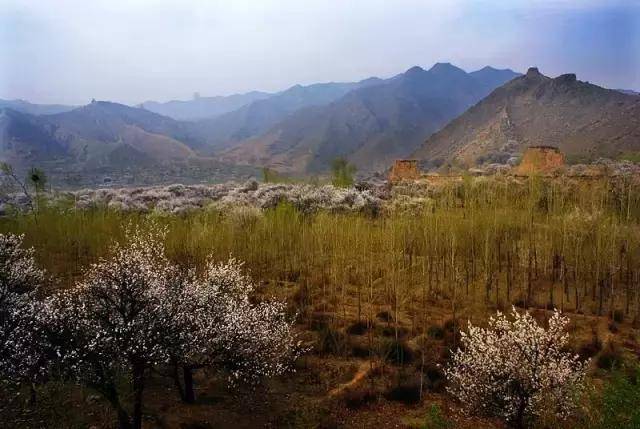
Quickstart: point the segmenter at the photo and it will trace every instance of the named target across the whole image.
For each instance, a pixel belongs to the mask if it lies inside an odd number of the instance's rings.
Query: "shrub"
[[[619,332],[619,328],[616,322],[611,322],[610,324],[609,322],[608,328],[611,333],[617,333]]]
[[[331,167],[332,171],[332,184],[337,187],[348,187],[353,185],[354,181],[353,176],[356,170],[355,166],[349,163],[346,159],[342,158],[337,158],[333,160]]]
[[[23,237],[10,234],[6,235],[0,233],[0,382],[5,381],[16,383],[33,383],[44,375],[46,362],[46,357],[43,348],[45,339],[40,334],[39,323],[39,315],[42,310],[35,298],[36,292],[44,277],[44,273],[38,268],[34,256],[34,250],[22,248]]]
[[[382,311],[378,313],[377,312],[376,316],[378,319],[384,322],[388,322],[386,323],[393,321],[393,317],[391,313],[388,311]]]
[[[362,335],[366,333],[369,329],[370,328],[367,322],[365,321],[358,321],[348,327],[346,331],[349,335]]]
[[[454,427],[452,423],[443,416],[440,407],[436,404],[432,404],[425,419],[424,424],[419,429],[448,429]]]
[[[343,394],[343,399],[346,405],[350,409],[358,409],[376,400],[377,396],[376,392],[368,386],[361,386],[357,387],[352,387],[345,390]]]
[[[534,422],[536,418],[551,411],[558,419],[564,419],[576,411],[578,395],[582,392],[587,362],[579,362],[578,357],[563,351],[569,340],[565,330],[569,320],[556,311],[549,321],[547,329],[541,327],[529,313],[520,314],[513,307],[511,322],[500,312],[489,320],[489,326],[485,329],[469,324],[468,332],[462,334],[462,348],[454,353],[452,361],[446,370],[446,374],[451,384],[448,391],[461,401],[466,412],[493,415],[503,418],[518,428]]]
[[[452,332],[457,331],[459,327],[459,323],[457,320],[453,319],[448,319],[444,322],[443,326],[444,330],[448,332]]]
[[[409,347],[407,343],[401,340],[387,340],[384,346],[384,355],[386,360],[397,365],[401,365],[411,363],[414,359],[415,355],[413,350]]]
[[[608,343],[607,347],[600,353],[596,359],[596,364],[598,368],[606,370],[610,370],[621,367],[623,362],[623,358],[621,350],[616,346],[612,343]]]
[[[441,391],[445,384],[446,378],[444,372],[438,365],[428,364],[424,370],[424,383],[426,388],[432,391]]]
[[[441,327],[438,325],[432,325],[428,327],[427,331],[427,335],[431,338],[437,340],[441,340],[444,338],[445,334],[445,330]]]
[[[613,321],[617,323],[622,323],[624,320],[624,316],[625,318],[624,312],[621,310],[618,309],[613,311],[612,316]]]
[[[347,336],[342,332],[330,326],[321,326],[318,332],[318,337],[316,349],[319,353],[341,355],[346,355],[348,350],[349,345]]]
[[[408,329],[404,327],[400,326],[396,327],[392,326],[385,326],[380,330],[380,334],[385,337],[402,339],[406,338],[409,333]]]
[[[621,370],[615,371],[609,383],[606,384],[601,397],[595,405],[599,408],[598,414],[591,423],[591,429],[634,429],[640,427],[640,409],[638,405],[640,402],[640,369],[634,367],[631,373],[627,374]]]
[[[399,382],[385,393],[385,398],[389,400],[401,402],[410,405],[419,403],[421,398],[420,391],[420,382],[414,379]]]
[[[578,353],[581,359],[585,360],[593,357],[599,353],[602,349],[602,343],[596,332],[594,332],[591,341],[584,344],[579,348]]]
[[[369,358],[371,355],[371,349],[365,345],[359,344],[353,344],[351,347],[351,352],[352,356],[359,358]]]

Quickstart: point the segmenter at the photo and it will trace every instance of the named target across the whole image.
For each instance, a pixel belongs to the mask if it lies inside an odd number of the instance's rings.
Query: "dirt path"
[[[368,361],[363,361],[360,365],[357,371],[351,380],[346,383],[342,384],[328,392],[328,396],[333,397],[339,395],[347,389],[356,385],[361,381],[367,377],[371,371],[377,367],[377,362],[372,363]]]

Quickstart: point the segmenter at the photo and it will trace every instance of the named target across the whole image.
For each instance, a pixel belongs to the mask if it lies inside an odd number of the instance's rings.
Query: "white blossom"
[[[34,381],[45,374],[43,339],[37,317],[40,311],[40,306],[35,297],[36,292],[43,279],[43,271],[38,268],[35,261],[33,249],[22,249],[23,236],[0,234],[0,379],[16,382],[29,381]]]
[[[546,413],[552,413],[563,420],[575,411],[578,397],[582,390],[587,364],[565,350],[569,335],[564,331],[570,320],[556,310],[549,320],[547,329],[538,325],[529,313],[519,313],[513,308],[511,321],[499,311],[495,318],[490,318],[488,328],[477,327],[469,323],[468,332],[461,332],[462,348],[455,352],[446,373],[450,383],[449,392],[459,400],[467,412],[499,416],[519,426]]]

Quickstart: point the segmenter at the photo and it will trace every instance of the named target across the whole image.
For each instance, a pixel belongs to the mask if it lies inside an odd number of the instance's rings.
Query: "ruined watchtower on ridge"
[[[520,175],[545,174],[552,174],[557,172],[564,167],[565,163],[564,155],[557,147],[549,146],[532,146],[526,149],[521,162],[518,167],[515,168],[515,174]]]
[[[389,175],[389,182],[394,183],[404,180],[415,180],[420,178],[421,176],[418,166],[418,160],[412,159],[404,159],[400,160],[395,160]]]

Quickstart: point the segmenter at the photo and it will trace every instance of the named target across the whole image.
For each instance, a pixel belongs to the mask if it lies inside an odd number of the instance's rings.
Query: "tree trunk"
[[[120,407],[117,411],[118,425],[118,429],[131,429],[132,427],[128,413],[122,408]]]
[[[184,391],[184,401],[187,403],[195,403],[195,396],[193,378],[193,368],[190,366],[183,366],[183,375],[185,388]]]
[[[131,429],[132,427],[130,417],[126,410],[122,406],[119,400],[118,394],[114,386],[110,384],[104,386],[94,386],[96,390],[100,391],[116,411],[117,416],[118,420],[118,429]]]
[[[28,403],[30,406],[34,406],[36,404],[37,400],[37,395],[34,382],[33,384],[32,382],[29,387],[30,387],[30,395]]]
[[[186,401],[185,393],[181,383],[180,381],[179,372],[179,366],[177,362],[173,360],[172,365],[172,377],[174,381],[174,384],[179,394],[180,398],[182,401]]]
[[[133,421],[133,429],[141,429],[142,425],[142,405],[144,385],[144,374],[145,370],[144,365],[140,364],[135,364],[133,367],[133,394],[134,398]]]
[[[517,429],[525,429],[525,414],[526,406],[528,401],[525,397],[521,397],[518,407],[517,413],[513,421],[513,427]]]

